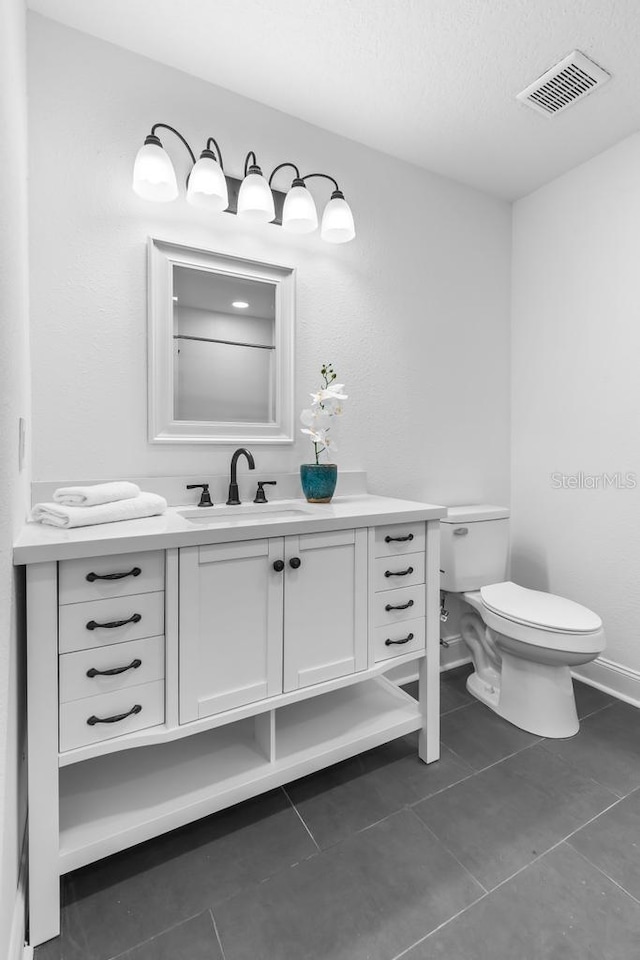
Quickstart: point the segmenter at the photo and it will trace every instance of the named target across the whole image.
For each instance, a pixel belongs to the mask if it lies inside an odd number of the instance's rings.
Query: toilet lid
[[[602,621],[598,616],[587,608],[573,601],[549,593],[537,591],[522,587],[512,582],[503,582],[483,587],[480,592],[484,605],[494,613],[512,621],[539,628],[563,633],[591,633],[601,629]]]

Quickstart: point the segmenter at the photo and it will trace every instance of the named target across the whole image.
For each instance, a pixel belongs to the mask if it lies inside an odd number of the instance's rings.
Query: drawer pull
[[[123,579],[130,576],[137,577],[142,573],[141,568],[135,566],[130,571],[119,573],[101,575],[91,572],[86,575],[86,581],[93,582],[96,580],[100,580],[113,581]]]
[[[99,670],[95,668],[90,668],[86,673],[86,677],[93,678],[97,676],[114,676],[119,675],[133,669],[137,669],[142,665],[142,661],[140,659],[136,658],[129,664],[125,666],[104,670]]]
[[[398,576],[400,577],[409,575],[414,572],[414,568],[410,566],[406,570],[402,571],[394,572],[389,570],[385,571],[385,577],[388,578],[394,576]]]
[[[414,540],[414,535],[411,533],[405,536],[401,536],[393,537],[389,535],[385,536],[385,543],[398,542],[405,542]]]
[[[290,567],[294,569],[298,569],[301,565],[301,559],[297,557],[294,557],[289,560]]]
[[[409,608],[414,605],[414,601],[411,599],[405,603],[400,605],[396,605],[386,604],[385,607],[385,611],[387,612],[395,610],[404,610]]]
[[[100,628],[105,628],[109,629],[116,628],[132,623],[137,623],[141,621],[142,617],[139,613],[134,613],[130,618],[118,621],[99,623],[94,620],[87,622],[86,629],[91,631]]]
[[[389,646],[395,644],[401,645],[409,642],[414,639],[414,633],[409,633],[406,637],[402,639],[394,640],[387,638],[385,641],[385,646]]]
[[[99,723],[115,723],[123,720],[132,715],[139,714],[142,710],[142,706],[139,704],[135,704],[128,712],[110,717],[100,718],[94,715],[90,717],[86,721],[88,725],[93,726]]]

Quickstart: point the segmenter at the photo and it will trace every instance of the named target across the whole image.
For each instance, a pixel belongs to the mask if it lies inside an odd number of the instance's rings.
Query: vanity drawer
[[[373,632],[372,644],[375,663],[412,652],[424,650],[425,646],[425,619],[421,618],[381,627],[377,627]]]
[[[425,546],[425,522],[417,522],[380,526],[375,528],[375,557],[388,557],[408,553],[424,552]]]
[[[164,681],[160,680],[126,689],[63,703],[60,708],[60,752],[66,751],[164,723]]]
[[[61,654],[148,637],[154,637],[164,634],[164,591],[111,599],[98,600],[86,603],[68,604],[59,608],[59,650]]]
[[[61,703],[111,692],[163,679],[164,675],[164,637],[158,636],[112,644],[101,649],[95,648],[61,655],[59,659],[59,694]],[[88,676],[90,671],[99,671],[97,675]],[[104,675],[104,671],[119,671]]]
[[[391,624],[401,621],[425,617],[425,586],[422,584],[410,587],[376,593],[373,598],[373,626],[379,626]]]
[[[374,588],[376,592],[402,588],[425,582],[425,553],[418,553],[401,555],[396,558],[392,557],[381,558],[374,561]]]
[[[165,556],[164,551],[153,551],[84,559],[59,561],[59,601],[60,605],[159,591],[164,589],[164,578]]]

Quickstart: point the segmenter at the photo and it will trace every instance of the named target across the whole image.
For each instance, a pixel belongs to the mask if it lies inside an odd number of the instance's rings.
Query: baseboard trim
[[[11,928],[9,947],[8,960],[33,960],[33,948],[26,944],[26,888],[27,866],[27,853],[26,830],[21,855],[18,883],[14,905]]]
[[[640,672],[614,662],[605,658],[597,658],[597,659],[572,671],[572,675],[583,682],[632,705],[640,708]]]
[[[467,646],[459,635],[453,635],[446,638],[449,647],[440,647],[440,673],[471,662],[471,658]],[[404,685],[418,680],[418,671],[417,662],[413,661],[401,667],[391,667],[384,675],[398,685]]]

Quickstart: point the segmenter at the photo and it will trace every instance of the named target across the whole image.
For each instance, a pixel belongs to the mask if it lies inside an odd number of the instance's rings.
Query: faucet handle
[[[186,489],[190,490],[193,489],[201,489],[202,492],[198,506],[201,507],[213,506],[209,491],[209,483],[204,483],[202,484],[190,484],[186,485]]]
[[[265,485],[277,485],[277,481],[258,481],[256,495],[253,502],[256,503],[268,503],[266,496],[264,489],[263,489]]]

